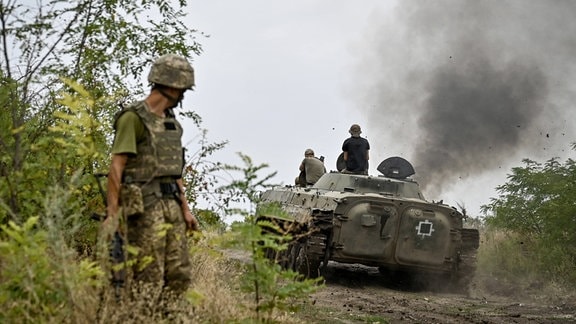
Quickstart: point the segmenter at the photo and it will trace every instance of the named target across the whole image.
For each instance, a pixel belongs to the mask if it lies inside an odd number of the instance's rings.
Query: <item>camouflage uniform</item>
[[[181,207],[175,199],[160,199],[145,211],[141,217],[129,217],[128,222],[128,244],[138,247],[139,251],[137,256],[138,261],[133,268],[134,277],[137,281],[162,285],[177,293],[185,291],[190,281],[190,265],[185,234],[186,228],[182,218]],[[164,236],[160,234],[165,226],[168,227]],[[153,259],[147,260],[146,256]]]
[[[174,117],[170,108],[165,110],[164,117],[151,112],[145,101],[140,101],[124,109],[116,116],[114,124],[116,135],[112,153],[127,156],[121,177],[122,184],[118,199],[126,221],[128,245],[137,248],[138,254],[134,256],[128,254],[129,258],[136,258],[133,268],[134,280],[163,288],[167,288],[176,293],[183,293],[189,285],[191,267],[188,254],[186,235],[186,224],[183,218],[183,205],[180,187],[176,180],[181,179],[184,162],[184,156],[181,141],[183,130],[180,124]],[[159,58],[152,67],[148,79],[153,84],[182,90],[192,88],[194,81],[192,68],[184,58],[169,54]],[[180,103],[182,98],[172,98],[161,88],[156,88],[161,95]],[[129,142],[122,148],[122,141]]]
[[[125,113],[132,112],[137,114],[146,130],[143,138],[137,138],[137,154],[129,156],[123,175],[123,186],[133,185],[138,186],[142,194],[143,209],[142,213],[128,211],[139,209],[129,205],[134,200],[122,191],[120,199],[127,220],[128,244],[138,248],[137,261],[133,268],[134,278],[139,281],[151,283],[164,283],[167,287],[179,290],[188,287],[190,267],[185,234],[186,228],[182,218],[182,208],[178,199],[179,192],[173,180],[181,176],[183,164],[183,155],[181,143],[182,127],[174,118],[160,118],[148,112],[143,102],[139,102],[123,110],[116,119],[117,122]]]

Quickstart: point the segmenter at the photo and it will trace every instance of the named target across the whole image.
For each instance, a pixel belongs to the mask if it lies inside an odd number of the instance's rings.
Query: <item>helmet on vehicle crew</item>
[[[194,70],[186,58],[175,54],[167,54],[156,59],[152,66],[148,76],[148,81],[153,84],[163,85],[169,87],[177,89],[192,89],[195,84],[194,81]]]
[[[354,136],[358,136],[362,133],[361,128],[358,124],[354,124],[350,126],[349,133]]]

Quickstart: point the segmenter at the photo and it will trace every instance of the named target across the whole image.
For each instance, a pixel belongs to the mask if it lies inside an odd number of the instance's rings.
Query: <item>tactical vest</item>
[[[165,177],[174,178],[181,178],[183,169],[184,159],[181,139],[183,132],[182,125],[173,117],[161,118],[149,111],[146,107],[143,100],[122,110],[116,117],[114,123],[115,128],[119,117],[127,111],[133,111],[139,116],[146,130],[144,139],[137,141],[137,155],[129,155],[123,174],[123,181],[145,182],[149,182],[155,178]]]

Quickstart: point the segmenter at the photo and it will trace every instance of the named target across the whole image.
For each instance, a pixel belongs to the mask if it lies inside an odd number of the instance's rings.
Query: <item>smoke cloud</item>
[[[367,49],[361,57],[363,77],[359,85],[367,94],[363,102],[368,119],[372,151],[385,150],[386,156],[400,155],[412,162],[416,171],[415,177],[426,192],[439,195],[458,179],[468,179],[514,162],[519,166],[521,158],[551,158],[557,156],[575,140],[572,123],[576,78],[576,1],[482,0],[409,1],[401,0],[398,4],[392,16],[387,19],[372,23]]]

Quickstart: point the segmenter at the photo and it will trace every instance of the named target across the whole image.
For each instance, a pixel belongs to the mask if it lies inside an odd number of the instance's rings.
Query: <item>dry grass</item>
[[[190,255],[192,266],[192,282],[187,292],[182,297],[168,296],[160,288],[147,285],[139,285],[133,282],[127,282],[126,288],[122,289],[122,297],[120,303],[116,300],[113,288],[109,286],[104,287],[101,291],[96,293],[99,297],[92,310],[83,314],[84,319],[97,323],[227,323],[250,317],[249,309],[245,303],[248,298],[242,295],[238,288],[238,278],[242,269],[238,263],[225,257],[216,247],[220,238],[216,233],[203,233],[204,235],[191,239]]]
[[[257,315],[254,309],[254,296],[241,290],[242,276],[246,266],[250,261],[249,255],[241,251],[221,249],[222,243],[226,236],[215,232],[204,232],[200,237],[191,238],[190,250],[192,281],[185,295],[180,297],[168,296],[159,288],[148,285],[141,285],[128,281],[121,291],[121,299],[117,300],[113,288],[106,281],[103,287],[78,290],[70,298],[70,302],[74,304],[73,311],[64,321],[61,316],[54,318],[54,322],[75,323],[83,322],[98,323],[226,323],[236,322],[257,323]],[[274,312],[272,320],[277,323],[295,323],[300,322],[292,313]]]
[[[249,253],[244,251],[223,249],[223,241],[228,240],[227,235],[211,232],[205,232],[202,236],[194,245],[191,250],[193,269],[191,273],[195,274],[190,290],[189,299],[194,306],[194,314],[197,321],[207,323],[256,322],[257,316],[254,307],[255,302],[253,294],[248,294],[240,290],[241,284],[246,265],[251,261]],[[274,311],[272,315],[274,323],[297,323],[301,322],[288,312],[280,312]]]
[[[194,306],[194,314],[203,321],[213,323],[222,323],[250,317],[249,302],[252,298],[243,294],[239,288],[239,282],[242,271],[241,261],[232,259],[226,256],[219,247],[224,237],[214,232],[204,232],[201,238],[197,239],[191,250],[191,258],[193,279],[189,295],[189,299]]]
[[[478,254],[478,265],[475,277],[472,294],[482,296],[490,296],[513,297],[521,300],[532,301],[552,301],[559,302],[576,300],[576,294],[572,288],[557,282],[548,274],[538,267],[537,256],[533,251],[533,243],[517,234],[501,230],[490,229],[481,231],[481,242]]]

